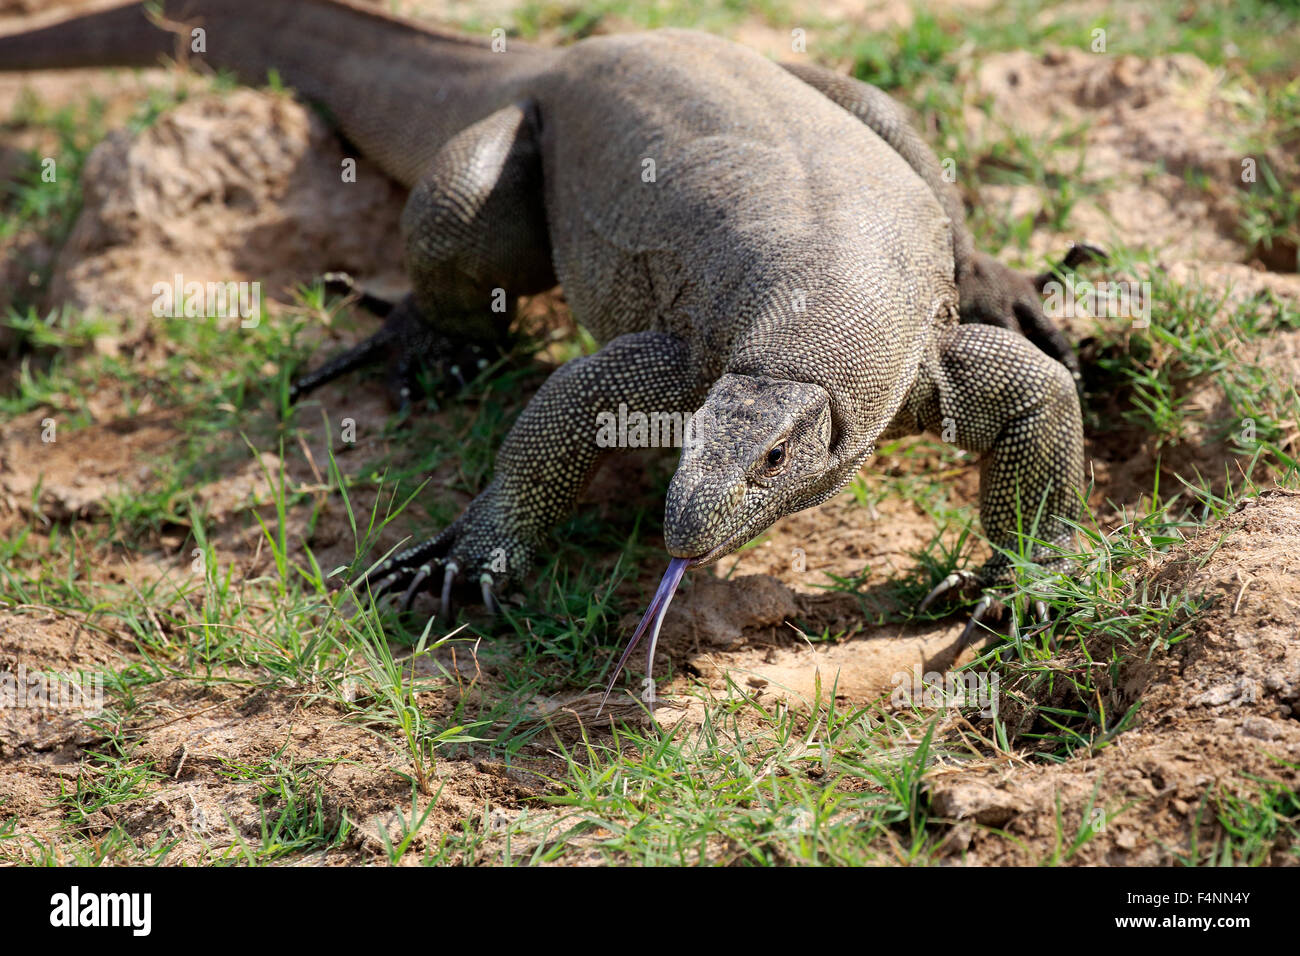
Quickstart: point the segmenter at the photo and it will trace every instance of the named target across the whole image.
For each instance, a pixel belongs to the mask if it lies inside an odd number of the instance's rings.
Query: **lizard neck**
[[[732,348],[726,366],[726,372],[816,384],[830,394],[833,426],[832,457],[835,468],[846,470],[839,477],[846,482],[874,449],[875,441],[896,415],[914,381],[926,348],[931,345],[933,324],[947,314],[947,303],[910,303],[898,288],[880,288],[866,276],[849,278],[826,275],[806,275],[800,280],[784,280],[770,287]]]

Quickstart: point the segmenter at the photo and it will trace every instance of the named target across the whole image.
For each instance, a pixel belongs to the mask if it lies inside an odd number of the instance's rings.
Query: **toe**
[[[404,611],[409,611],[416,596],[427,580],[431,577],[433,570],[431,565],[425,564],[418,569],[404,593],[399,606]]]
[[[966,570],[958,570],[949,574],[935,587],[927,595],[918,607],[918,613],[924,613],[937,600],[953,591],[966,592],[978,586],[978,578],[974,573]]]
[[[455,561],[448,561],[445,567],[441,595],[440,615],[446,623],[451,623],[454,611],[452,597],[453,589],[459,569]]]
[[[977,604],[959,639],[959,646],[963,649],[973,643],[978,627],[984,622],[986,618],[995,619],[1005,613],[1005,606],[995,597],[991,595],[984,595]]]
[[[493,578],[491,573],[485,572],[480,575],[480,586],[483,605],[488,612],[494,615],[500,615],[500,608],[493,592]]]

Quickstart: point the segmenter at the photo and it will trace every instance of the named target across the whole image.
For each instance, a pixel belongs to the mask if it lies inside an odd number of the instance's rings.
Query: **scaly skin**
[[[818,65],[786,63],[783,67],[816,88],[872,128],[925,180],[941,203],[953,230],[955,276],[960,292],[960,316],[963,323],[989,324],[1023,332],[1037,347],[1066,366],[1077,382],[1081,379],[1076,355],[1063,334],[1043,313],[1040,290],[1032,279],[1010,269],[976,249],[964,223],[964,212],[958,192],[950,180],[945,179],[938,160],[916,131],[914,122],[906,108],[879,89]]]
[[[548,531],[568,512],[601,455],[596,418],[601,412],[697,413],[666,501],[665,538],[671,554],[705,565],[738,548],[782,516],[825,501],[856,473],[883,438],[928,429],[985,455],[979,509],[992,543],[1015,551],[1021,515],[1043,514],[1035,535],[1053,544],[1068,540],[1082,468],[1081,413],[1069,369],[1009,329],[1019,328],[1061,361],[1073,363],[1068,347],[1043,316],[1031,282],[973,251],[957,197],[897,104],[875,89],[812,66],[781,67],[737,45],[687,30],[595,37],[555,52],[511,44],[506,54],[335,2],[190,0],[166,4],[168,20],[205,23],[209,61],[256,81],[274,66],[287,84],[328,107],[350,139],[413,192],[402,221],[413,293],[390,315],[385,344],[412,338],[446,351],[498,341],[511,314],[491,305],[562,284],[574,314],[603,348],[558,370],[525,409],[501,448],[492,482],[449,529],[379,567],[370,579],[376,592],[462,587],[484,598],[521,580]],[[113,43],[91,42],[77,20],[14,40],[0,37],[0,67],[148,62],[171,42],[137,12],[116,11],[96,22]],[[997,555],[977,575],[982,586],[1006,581],[1007,562]]]

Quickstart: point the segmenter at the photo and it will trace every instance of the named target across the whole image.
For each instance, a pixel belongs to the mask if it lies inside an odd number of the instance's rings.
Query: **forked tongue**
[[[653,661],[662,622],[667,609],[690,562],[690,558],[672,558],[651,603],[632,636],[620,659],[610,680],[596,715],[601,713],[626,662],[648,628],[652,628],[648,653],[646,674],[648,680],[653,681]]]

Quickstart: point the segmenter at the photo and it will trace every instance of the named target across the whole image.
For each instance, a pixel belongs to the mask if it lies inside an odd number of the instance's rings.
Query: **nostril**
[[[701,535],[702,523],[693,499],[684,501],[670,495],[666,510],[664,532],[665,547],[672,556],[687,558],[696,556],[708,548],[702,546]]]

